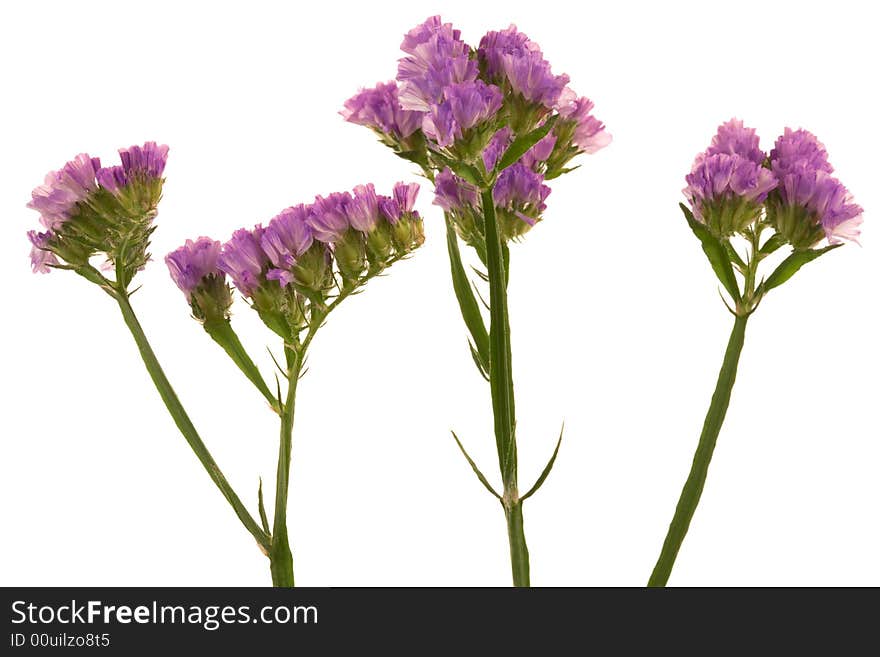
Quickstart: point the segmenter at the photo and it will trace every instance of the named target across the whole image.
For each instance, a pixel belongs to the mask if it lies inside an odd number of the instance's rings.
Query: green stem
[[[296,389],[300,374],[302,349],[298,353],[289,346],[285,346],[288,372],[288,386],[287,395],[282,409],[276,484],[276,494],[270,558],[273,587],[294,587],[294,578],[292,554],[290,547],[287,524],[287,512],[292,445],[292,434],[294,418]]]
[[[125,322],[132,334],[137,345],[144,363],[164,403],[178,428],[211,478],[229,503],[242,523],[255,539],[264,552],[268,552],[270,545],[269,537],[249,513],[221,471],[198,434],[162,369],[131,306],[128,295],[125,291],[117,291],[115,295]]]
[[[520,500],[508,506],[504,506],[507,523],[512,569],[514,587],[530,587],[529,555],[524,533],[522,509],[522,501]]]
[[[507,520],[514,587],[529,586],[529,557],[523,528],[522,505],[518,492],[517,471],[517,453],[515,435],[515,413],[512,371],[512,360],[508,309],[507,288],[509,255],[499,233],[491,187],[482,191],[482,202],[486,240],[487,270],[490,292],[490,326],[489,335],[490,357],[490,384],[493,409],[496,444],[504,489],[502,502]]]
[[[728,407],[740,356],[743,346],[748,315],[737,315],[734,324],[716,386],[704,424],[689,476],[684,486],[659,557],[648,583],[648,587],[661,587],[666,585],[673,567],[674,563],[702,494],[709,466],[720,430]]]

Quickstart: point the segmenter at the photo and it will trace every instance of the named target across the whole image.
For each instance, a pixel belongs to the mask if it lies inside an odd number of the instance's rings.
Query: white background
[[[615,142],[554,185],[545,219],[513,253],[511,301],[522,489],[527,489],[545,463],[564,419],[566,435],[556,469],[524,511],[535,585],[644,585],[655,560],[692,457],[732,321],[719,300],[712,271],[677,209],[684,175],[719,123],[735,115],[758,129],[767,150],[785,125],[810,128],[825,142],[838,174],[866,210],[862,244],[826,255],[769,296],[750,323],[739,376],[702,500],[670,581],[677,585],[880,585],[878,351],[878,217],[876,23],[864,3],[613,3],[469,2],[442,2],[443,15],[474,45],[485,31],[515,23],[541,45],[557,72],[568,72],[574,88],[593,99]],[[336,113],[358,87],[394,77],[402,33],[441,9],[441,3],[67,3],[6,3],[0,17],[2,334],[1,583],[5,585],[268,585],[268,565],[171,423],[111,300],[71,273],[30,274],[24,232],[38,221],[24,206],[46,172],[85,150],[112,163],[117,147],[154,139],[172,146],[151,263],[134,302],[166,371],[221,466],[254,513],[258,476],[273,482],[278,428],[261,399],[194,321],[160,258],[187,238],[205,234],[224,240],[235,228],[267,220],[285,206],[371,180],[381,189],[415,177],[412,167],[376,143],[368,130],[344,123]],[[418,202],[429,235],[423,250],[343,306],[317,338],[298,401],[289,517],[298,585],[506,585],[510,580],[502,510],[476,481],[448,434],[454,428],[493,481],[498,482],[488,389],[473,368],[449,280],[441,215],[426,188]],[[234,323],[268,375],[267,331],[240,301]]]

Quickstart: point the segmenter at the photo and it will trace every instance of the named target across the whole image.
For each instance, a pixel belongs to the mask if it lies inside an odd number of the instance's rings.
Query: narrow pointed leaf
[[[735,301],[740,301],[741,297],[733,268],[731,264],[730,257],[722,242],[713,235],[705,225],[696,220],[690,210],[685,205],[679,204],[690,227],[701,243],[703,249],[717,277],[726,290]]]
[[[488,364],[490,360],[489,337],[484,321],[465,269],[462,263],[457,236],[449,218],[447,216],[447,243],[454,291],[459,304],[462,317],[471,335],[474,347],[479,355],[481,362]]]
[[[474,347],[472,342],[468,341],[468,343],[472,357],[477,368],[482,377],[487,381],[490,381],[488,370],[488,365],[483,363],[480,356]]]
[[[723,245],[728,255],[730,261],[739,267],[741,271],[746,270],[746,264],[742,258],[730,242],[729,240],[724,240]]]
[[[763,255],[768,255],[774,252],[786,243],[786,239],[777,233],[770,237],[760,249],[759,252]]]
[[[261,477],[259,478],[258,495],[258,500],[259,514],[262,526],[267,535],[271,534],[265,509]]]
[[[825,253],[842,245],[840,244],[834,244],[820,249],[795,251],[784,260],[780,264],[770,275],[764,283],[763,288],[764,293],[780,285],[789,279],[804,265],[816,259]]]
[[[503,155],[496,167],[496,171],[499,173],[516,162],[538,142],[546,136],[552,129],[555,124],[558,114],[549,119],[541,126],[525,134],[518,137],[512,142]]]
[[[216,321],[205,321],[203,325],[204,329],[216,343],[222,347],[227,354],[246,377],[266,399],[272,409],[277,412],[280,408],[280,403],[272,393],[262,376],[259,370],[246,351],[232,327],[228,319],[223,319]]]
[[[500,500],[501,496],[497,493],[477,466],[468,454],[454,431],[452,433],[453,437],[462,453],[473,470],[479,480],[490,493],[495,497]]]
[[[477,168],[472,165],[456,160],[451,159],[436,151],[431,151],[431,155],[442,164],[450,168],[450,170],[461,178],[480,188],[484,185],[483,177]]]
[[[531,489],[519,499],[524,500],[533,495],[542,485],[548,476],[554,464],[558,454],[563,436],[564,430],[564,424],[563,424],[557,443],[550,459],[539,477]]]

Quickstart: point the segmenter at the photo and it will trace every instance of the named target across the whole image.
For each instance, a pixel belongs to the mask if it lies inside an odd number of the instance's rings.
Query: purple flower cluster
[[[421,219],[413,207],[418,193],[418,184],[397,183],[391,196],[378,195],[372,184],[356,186],[352,192],[332,193],[326,196],[317,196],[311,205],[301,204],[287,208],[272,219],[265,228],[260,224],[251,230],[241,228],[224,244],[217,260],[217,267],[228,276],[244,296],[251,297],[268,281],[278,281],[283,288],[294,282],[305,284],[302,279],[304,262],[322,268],[337,246],[347,240],[358,240],[362,243],[374,232],[393,229],[403,223],[420,225]],[[399,247],[405,251],[421,243],[417,241]],[[309,284],[317,284],[320,276],[308,277]]]
[[[462,40],[460,31],[434,15],[406,34],[400,47],[406,55],[399,61],[397,83],[380,84],[374,90],[363,90],[347,101],[341,114],[348,121],[370,127],[380,132],[399,152],[407,150],[401,142],[414,133],[416,125],[435,148],[447,148],[464,144],[457,154],[470,160],[479,157],[491,137],[506,127],[512,127],[511,138],[531,130],[553,112],[559,113],[559,134],[567,133],[560,148],[565,154],[558,167],[560,173],[565,162],[578,153],[593,153],[609,143],[610,139],[601,122],[591,115],[592,102],[575,94],[568,86],[569,76],[553,73],[539,46],[514,26],[485,34],[476,50]],[[482,161],[497,161],[499,137]]]
[[[831,244],[839,243],[844,239],[858,242],[863,209],[853,202],[852,195],[840,181],[831,175],[833,168],[828,161],[824,145],[812,134],[804,130],[793,130],[786,128],[784,134],[778,138],[770,155],[770,167],[779,180],[778,203],[773,216],[784,230],[797,228],[787,226],[783,217],[788,209],[805,211],[805,220],[818,226]]]
[[[402,108],[399,101],[397,84],[393,82],[377,84],[373,89],[362,89],[344,104],[344,108],[340,113],[346,121],[371,128],[382,134],[390,135],[395,141],[403,141],[421,128],[423,113]]]
[[[759,138],[754,129],[746,128],[740,120],[732,119],[719,127],[708,149],[696,157],[691,173],[686,176],[687,186],[684,191],[697,219],[707,224],[716,234],[726,237],[744,230],[760,217],[766,206],[768,220],[785,240],[797,248],[810,248],[824,236],[832,244],[844,239],[857,241],[862,211],[842,184],[833,176],[825,148],[811,132],[786,128],[768,157],[760,148]]]
[[[166,164],[169,147],[165,145],[158,145],[154,142],[147,142],[142,146],[135,145],[128,148],[119,150],[121,165],[99,169],[97,173],[98,183],[105,189],[114,194],[136,181],[161,179]]]
[[[115,233],[123,233],[135,227],[118,224],[128,217],[142,215],[145,221],[150,221],[161,193],[162,177],[169,148],[148,142],[143,145],[120,150],[121,166],[102,167],[100,159],[84,153],[78,155],[58,170],[48,173],[43,184],[32,190],[32,199],[26,206],[39,212],[41,222],[46,231],[28,231],[28,238],[32,245],[31,258],[33,271],[43,273],[49,272],[51,266],[59,264],[58,256],[68,259],[76,258],[76,264],[84,264],[98,246],[108,252],[112,247],[108,240],[109,227],[114,226]],[[128,186],[135,188],[134,200],[123,200],[119,195]]]
[[[499,211],[506,210],[528,225],[533,227],[546,207],[545,201],[551,190],[547,185],[543,184],[544,178],[523,163],[518,162],[502,171],[493,190],[493,197],[495,204]]]

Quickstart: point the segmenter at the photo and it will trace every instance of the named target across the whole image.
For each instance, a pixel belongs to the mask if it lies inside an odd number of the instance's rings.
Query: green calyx
[[[768,221],[782,238],[796,249],[810,249],[819,243],[826,236],[818,219],[810,212],[802,206],[782,203],[779,199],[775,198],[767,202],[767,213]]]

